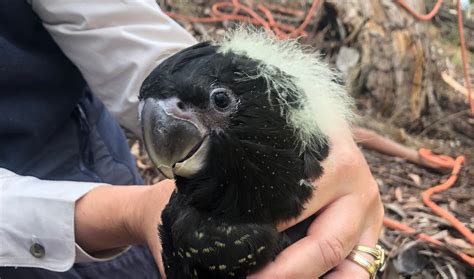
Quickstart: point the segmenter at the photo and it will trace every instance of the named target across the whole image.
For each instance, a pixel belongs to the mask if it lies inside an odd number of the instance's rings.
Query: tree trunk
[[[325,3],[337,11],[337,18],[341,20],[348,33],[349,45],[360,52],[359,64],[349,72],[351,92],[360,100],[366,100],[369,109],[386,119],[392,124],[409,129],[419,129],[422,124],[421,115],[429,109],[431,114],[439,114],[440,110],[435,99],[433,81],[440,73],[432,57],[430,41],[427,35],[429,31],[430,23],[418,21],[393,0],[369,0],[365,1],[355,0],[330,0]],[[424,0],[406,0],[409,5],[421,13],[425,13]]]

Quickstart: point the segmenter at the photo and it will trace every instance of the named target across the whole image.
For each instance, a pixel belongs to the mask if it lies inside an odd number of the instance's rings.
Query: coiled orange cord
[[[470,243],[474,244],[474,234],[455,217],[432,201],[430,197],[435,193],[441,192],[453,186],[457,179],[461,166],[465,159],[464,156],[459,156],[454,161],[451,157],[440,155],[435,155],[429,150],[425,149],[421,149],[419,153],[424,160],[430,161],[443,167],[452,169],[451,176],[443,183],[430,188],[421,193],[422,198],[424,203],[438,215],[446,220],[453,225],[453,227],[461,233]],[[384,218],[384,225],[389,228],[406,233],[416,233],[415,229],[389,218]],[[441,241],[435,239],[423,233],[418,233],[417,237],[438,246],[444,245]],[[474,258],[462,252],[458,252],[457,255],[466,262],[472,266],[474,266]]]
[[[212,13],[212,17],[194,17],[186,16],[171,12],[166,13],[171,17],[175,19],[198,23],[211,23],[229,21],[238,21],[259,25],[272,32],[281,39],[296,38],[302,36],[307,36],[305,29],[310,22],[316,10],[320,0],[313,0],[310,8],[303,21],[299,26],[295,27],[291,25],[277,22],[275,20],[271,10],[274,10],[283,13],[295,15],[299,15],[303,14],[303,11],[284,8],[278,5],[269,5],[268,7],[262,4],[258,4],[257,8],[265,15],[266,19],[261,16],[251,7],[244,4],[237,0],[233,0],[230,2],[218,2],[212,5],[211,9]],[[238,14],[243,13],[247,15]]]
[[[404,8],[416,18],[420,20],[427,21],[431,20],[434,16],[438,13],[443,1],[444,0],[438,0],[434,7],[433,8],[428,14],[424,15],[420,14],[415,11],[406,3],[402,0],[397,0],[398,4],[402,6]]]

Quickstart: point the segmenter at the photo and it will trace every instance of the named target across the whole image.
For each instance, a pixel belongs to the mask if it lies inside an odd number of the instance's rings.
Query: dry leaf
[[[432,238],[436,240],[440,240],[448,236],[448,232],[447,230],[443,230],[439,232],[438,232],[435,234],[431,235],[431,239]]]
[[[140,160],[137,160],[136,163],[138,168],[142,170],[146,170],[154,167],[147,165]]]
[[[453,211],[456,211],[458,209],[457,202],[456,200],[451,200],[449,203],[449,209]]]
[[[403,200],[403,195],[402,191],[400,187],[396,187],[395,192],[395,196],[398,202],[401,203]]]
[[[463,249],[470,250],[474,250],[474,246],[463,239],[451,237],[451,236],[448,235],[444,237],[445,242],[453,246]]]
[[[408,175],[413,182],[418,186],[421,186],[421,177],[418,175],[413,173],[409,173]]]
[[[139,144],[137,140],[132,146],[130,149],[130,151],[135,158],[139,158],[140,157],[139,148]]]
[[[409,209],[419,209],[424,208],[424,206],[421,202],[417,201],[410,201],[406,203],[401,207],[406,210]]]
[[[401,206],[397,203],[387,203],[383,206],[389,210],[393,211],[395,213],[401,217],[402,217],[402,219],[406,218],[407,215]]]

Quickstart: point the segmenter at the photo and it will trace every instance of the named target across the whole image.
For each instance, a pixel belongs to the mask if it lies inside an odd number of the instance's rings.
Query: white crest
[[[288,124],[295,129],[301,148],[301,152],[307,149],[317,150],[325,135],[329,137],[335,137],[350,130],[350,123],[354,116],[351,108],[353,103],[351,98],[343,87],[337,83],[339,76],[327,65],[320,60],[320,55],[311,48],[302,46],[295,40],[280,40],[264,31],[248,27],[241,27],[228,33],[221,44],[218,51],[222,53],[230,52],[250,58],[259,62],[258,75],[266,80],[273,92],[277,92],[280,105],[289,105],[284,101],[286,96],[295,92],[303,92],[306,97],[302,108],[290,108],[287,118]],[[275,68],[289,76],[289,80],[276,73]]]

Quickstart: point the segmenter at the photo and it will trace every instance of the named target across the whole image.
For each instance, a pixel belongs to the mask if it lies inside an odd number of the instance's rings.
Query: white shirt
[[[108,109],[122,125],[139,135],[138,106],[138,93],[142,83],[146,77],[159,63],[172,54],[197,42],[194,38],[161,11],[154,0],[29,0],[32,8],[43,22],[44,26],[65,54],[79,69],[94,93],[102,100]],[[57,271],[65,271],[71,268],[74,262],[107,260],[117,255],[95,258],[87,254],[75,243],[74,232],[74,210],[75,202],[86,193],[102,183],[85,183],[81,182],[40,180],[33,177],[20,176],[8,170],[0,168],[0,266],[37,267]],[[37,258],[32,250],[39,245],[44,249],[44,256]]]

